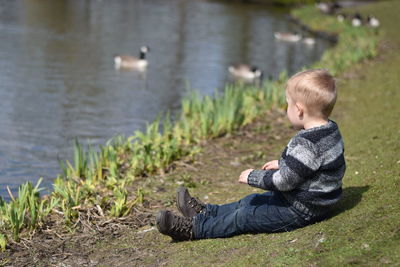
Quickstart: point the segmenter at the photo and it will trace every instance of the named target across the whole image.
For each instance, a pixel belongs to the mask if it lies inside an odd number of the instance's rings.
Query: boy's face
[[[301,108],[290,96],[286,90],[287,111],[287,116],[293,127],[297,129],[301,129],[304,128],[304,123],[302,119],[303,117],[303,110],[301,110]]]

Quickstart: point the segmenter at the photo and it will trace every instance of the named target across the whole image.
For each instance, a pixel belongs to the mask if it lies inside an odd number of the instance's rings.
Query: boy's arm
[[[279,171],[280,170],[275,169],[273,170],[254,170],[249,173],[247,180],[249,185],[255,187],[260,188],[266,190],[275,191],[279,191],[273,183],[272,181],[272,177],[275,173]]]
[[[306,145],[301,143],[296,146],[285,151],[279,161],[279,170],[254,170],[249,173],[248,178],[248,184],[252,186],[272,191],[290,191],[294,189],[304,182],[308,177],[312,177],[315,172],[319,167],[320,163],[315,152],[313,146],[309,144]]]

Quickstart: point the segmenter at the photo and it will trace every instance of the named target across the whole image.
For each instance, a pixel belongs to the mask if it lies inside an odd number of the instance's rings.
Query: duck
[[[148,62],[146,58],[146,55],[150,50],[148,46],[142,46],[140,49],[139,57],[138,58],[133,56],[127,55],[116,55],[114,56],[114,60],[115,68],[118,69],[129,69],[134,70],[143,71],[147,68],[148,64]]]
[[[299,34],[295,32],[296,33],[284,32],[275,32],[274,35],[277,40],[280,40],[288,42],[297,42],[301,40],[302,36]]]
[[[375,28],[379,27],[380,23],[378,19],[375,17],[370,15],[367,17],[367,21],[368,25],[374,28]]]
[[[311,46],[315,44],[315,42],[316,42],[314,38],[310,37],[305,37],[307,38],[303,38],[302,41],[304,43]]]
[[[361,26],[362,24],[362,18],[360,14],[359,13],[355,13],[352,18],[352,26],[357,27]]]
[[[322,13],[327,14],[334,14],[342,7],[339,3],[335,2],[331,3],[321,2],[317,3],[316,4],[316,8],[322,12]]]
[[[229,72],[233,77],[241,79],[250,80],[262,79],[263,75],[263,73],[258,67],[245,64],[241,63],[237,63],[229,66],[228,69]]]

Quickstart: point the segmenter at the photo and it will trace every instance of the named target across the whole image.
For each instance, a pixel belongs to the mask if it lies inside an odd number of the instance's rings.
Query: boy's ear
[[[297,110],[299,118],[303,119],[301,118],[303,118],[305,109],[303,105],[302,104],[297,102],[295,105],[296,105]]]

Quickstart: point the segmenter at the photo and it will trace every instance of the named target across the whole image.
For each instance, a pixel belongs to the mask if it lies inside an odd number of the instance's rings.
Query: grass
[[[126,187],[139,178],[158,172],[162,173],[168,170],[171,163],[183,157],[192,157],[194,153],[198,152],[203,141],[209,139],[231,134],[264,113],[272,107],[282,107],[284,103],[284,83],[288,77],[283,73],[277,81],[268,81],[260,88],[239,85],[227,85],[222,93],[217,93],[213,96],[201,96],[194,93],[182,102],[182,111],[178,120],[174,122],[167,116],[147,125],[145,132],[136,131],[133,136],[127,138],[117,137],[100,148],[98,153],[92,148],[84,149],[78,141],[75,142],[74,162],[61,163],[63,171],[54,181],[54,190],[49,197],[39,198],[39,184],[35,188],[29,183],[21,185],[18,197],[11,196],[12,200],[8,203],[0,201],[0,248],[4,249],[7,242],[18,242],[21,235],[27,237],[43,224],[50,213],[62,214],[66,225],[73,227],[81,214],[95,206],[101,216],[119,217],[128,215],[135,204],[143,202],[143,191],[139,188],[133,192],[128,192]],[[340,25],[331,19],[323,19],[310,7],[297,11],[293,14],[313,26],[313,22],[325,30],[332,30],[340,35],[340,40],[336,47],[326,52],[320,62],[313,65],[328,68],[337,75],[353,64],[376,55],[377,34],[372,29],[360,28],[356,30],[348,25]],[[303,253],[303,250],[295,246],[282,260],[290,258],[292,254]],[[238,244],[228,244],[233,249],[240,249],[241,237],[238,237]],[[320,246],[330,242],[326,234],[323,241]],[[270,257],[273,252],[269,252],[262,256]],[[241,258],[237,261],[243,263],[247,258]],[[313,16],[315,21],[306,21]],[[317,23],[318,19],[326,24]],[[204,244],[213,244],[210,240]]]

